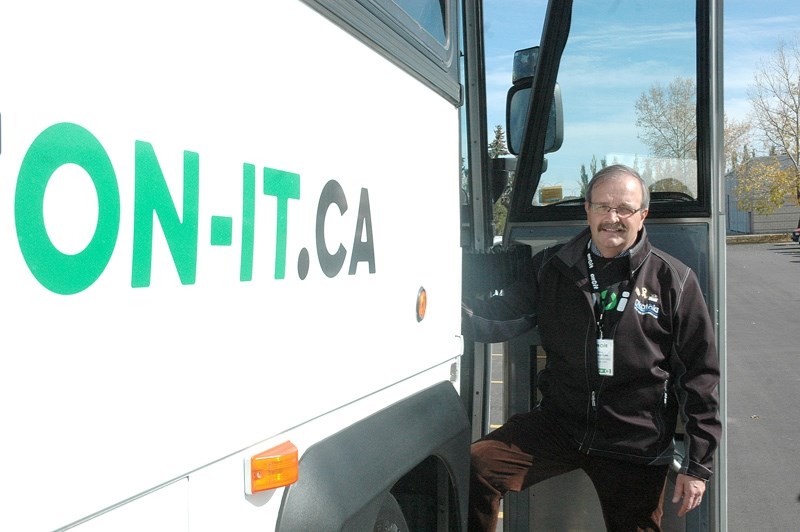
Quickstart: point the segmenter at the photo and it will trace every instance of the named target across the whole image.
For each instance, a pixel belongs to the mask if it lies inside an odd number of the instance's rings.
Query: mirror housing
[[[534,47],[515,52],[512,76],[512,86],[509,90],[507,95],[506,116],[507,146],[510,153],[518,156],[523,141],[531,98],[531,94],[534,76],[538,59],[539,47]],[[551,153],[559,150],[563,142],[563,112],[560,87],[556,84],[547,125],[544,153]]]
[[[508,139],[507,146],[510,153],[518,155],[523,142],[532,89],[529,82],[527,86],[523,84],[512,86],[507,96],[507,127]],[[549,116],[544,148],[544,153],[551,153],[559,150],[563,142],[563,114],[560,87],[556,85]]]

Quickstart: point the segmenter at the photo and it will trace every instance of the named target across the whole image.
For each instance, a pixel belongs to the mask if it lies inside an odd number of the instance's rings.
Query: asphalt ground
[[[735,243],[730,240],[727,248],[727,355],[728,529],[733,532],[800,530],[800,369],[800,244],[786,240],[756,243]]]

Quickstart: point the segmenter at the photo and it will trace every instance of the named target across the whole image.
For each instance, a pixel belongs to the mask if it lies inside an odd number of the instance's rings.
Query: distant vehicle
[[[793,231],[791,236],[792,240],[792,241],[800,243],[800,219],[799,219],[797,224],[797,228]]]

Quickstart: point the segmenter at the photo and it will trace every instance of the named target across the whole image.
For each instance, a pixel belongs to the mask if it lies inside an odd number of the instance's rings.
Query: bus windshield
[[[697,32],[696,2],[689,0],[648,2],[646,9],[638,2],[611,0],[575,0],[569,37],[562,57],[557,80],[563,104],[563,143],[558,151],[546,154],[537,188],[529,187],[526,203],[536,219],[548,218],[556,206],[580,208],[588,180],[599,169],[610,164],[625,164],[638,170],[650,188],[654,209],[666,203],[669,210],[696,207],[705,192],[698,178],[697,92]]]

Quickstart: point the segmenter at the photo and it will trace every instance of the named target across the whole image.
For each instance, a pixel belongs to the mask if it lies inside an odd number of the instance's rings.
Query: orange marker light
[[[424,319],[426,313],[427,301],[427,296],[426,291],[422,286],[418,292],[416,308],[416,313],[417,321],[420,322]]]
[[[250,462],[250,494],[273,489],[291,484],[298,480],[298,451],[295,445],[287,441],[279,445],[251,457]]]

